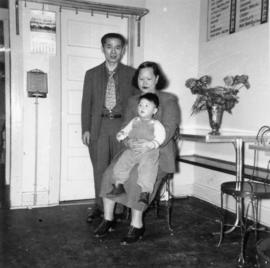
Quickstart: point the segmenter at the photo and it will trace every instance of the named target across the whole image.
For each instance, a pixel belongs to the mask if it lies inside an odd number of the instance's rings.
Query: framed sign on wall
[[[31,53],[50,54],[55,55],[56,53],[56,13],[42,10],[31,10],[30,26],[31,36]]]
[[[208,7],[207,36],[207,40],[209,41],[216,38],[243,30],[268,22],[268,10],[269,0],[208,0]]]

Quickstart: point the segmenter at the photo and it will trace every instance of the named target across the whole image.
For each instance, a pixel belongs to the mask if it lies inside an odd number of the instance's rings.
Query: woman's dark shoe
[[[142,239],[145,229],[144,227],[140,228],[135,228],[137,227],[130,226],[127,236],[122,239],[121,244],[121,245],[125,245],[133,243],[139,240],[140,239]]]
[[[103,237],[109,232],[114,231],[114,221],[110,221],[103,219],[99,226],[97,228],[94,232],[94,235],[97,237]]]
[[[125,190],[123,184],[118,184],[116,187],[113,183],[112,187],[113,185],[113,189],[108,193],[107,192],[107,197],[115,197],[125,193],[127,192]]]
[[[150,196],[149,192],[142,192],[140,193],[139,202],[142,202],[148,205],[149,203],[149,194]]]

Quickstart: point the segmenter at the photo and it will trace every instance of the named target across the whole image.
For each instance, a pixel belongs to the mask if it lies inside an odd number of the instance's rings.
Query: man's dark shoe
[[[114,221],[110,221],[103,219],[99,226],[97,228],[94,232],[94,235],[97,237],[103,237],[109,232],[114,231]]]
[[[94,208],[92,212],[92,213],[87,216],[87,220],[85,220],[89,223],[92,223],[94,219],[98,219],[103,217],[103,211],[98,208]]]
[[[107,192],[107,197],[115,197],[125,193],[127,192],[125,190],[123,184],[118,184],[118,186],[115,186],[113,183],[112,187],[113,185],[113,189],[108,193]]]
[[[149,194],[150,196],[149,192],[142,192],[140,193],[139,202],[142,202],[148,205],[149,203]]]
[[[125,245],[133,243],[139,240],[140,239],[142,239],[145,229],[144,227],[140,228],[136,228],[132,226],[130,226],[127,236],[122,239],[121,244],[121,245]]]

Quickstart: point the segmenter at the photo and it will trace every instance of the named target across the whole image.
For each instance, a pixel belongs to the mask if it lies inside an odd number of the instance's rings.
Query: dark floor
[[[173,219],[174,235],[170,236],[164,217],[156,218],[152,209],[145,216],[146,231],[142,240],[132,245],[122,246],[118,243],[128,230],[128,221],[118,223],[116,230],[103,239],[98,239],[93,236],[93,230],[98,224],[98,220],[91,225],[85,222],[88,205],[69,205],[47,208],[43,208],[28,210],[16,210],[0,209],[0,267],[7,268],[26,268],[58,268],[111,267],[152,267],[207,268],[211,267],[218,268],[227,268],[236,267],[237,259],[240,249],[240,238],[238,230],[227,236],[221,247],[217,249],[218,236],[211,233],[219,230],[218,215],[217,209],[209,204],[194,198],[174,200]],[[248,267],[256,267],[252,264],[255,254],[255,250],[252,235],[248,242]],[[262,233],[261,237],[266,235]]]

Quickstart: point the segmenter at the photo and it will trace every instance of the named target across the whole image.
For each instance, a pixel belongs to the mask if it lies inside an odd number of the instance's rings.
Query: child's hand
[[[117,133],[116,138],[118,141],[121,141],[125,139],[126,137],[125,133],[122,131],[121,131]]]

